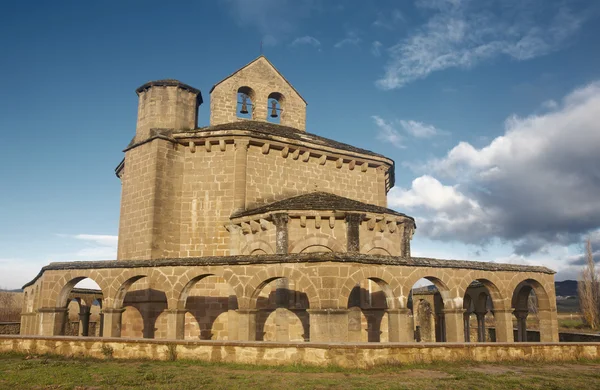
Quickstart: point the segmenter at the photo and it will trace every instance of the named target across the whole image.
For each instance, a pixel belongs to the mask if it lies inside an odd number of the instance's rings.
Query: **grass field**
[[[320,368],[304,366],[265,367],[245,365],[208,363],[185,361],[138,361],[79,359],[50,356],[28,356],[17,354],[0,354],[0,389],[217,389],[447,389],[600,389],[600,361],[594,361],[544,364],[519,362],[498,364],[484,364],[469,362],[439,363],[428,365],[398,365],[378,367],[368,370],[346,369],[335,367]]]

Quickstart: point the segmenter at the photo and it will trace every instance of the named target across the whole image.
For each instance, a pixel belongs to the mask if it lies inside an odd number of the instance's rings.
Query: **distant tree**
[[[594,330],[600,328],[600,274],[596,269],[593,255],[592,246],[589,238],[586,245],[586,263],[581,273],[578,285],[578,291],[580,303],[580,308],[585,322]]]
[[[19,309],[15,307],[15,303],[14,294],[7,291],[0,289],[0,321],[14,321],[15,312]]]

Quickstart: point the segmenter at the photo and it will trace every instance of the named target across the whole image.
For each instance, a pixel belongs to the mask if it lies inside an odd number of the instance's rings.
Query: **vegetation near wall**
[[[21,309],[22,301],[22,293],[19,293],[4,291],[0,288],[0,322],[19,322],[20,320]]]
[[[586,263],[580,277],[578,288],[581,312],[585,321],[591,329],[596,330],[600,328],[600,274],[595,265],[591,243],[590,239],[588,238],[586,248]]]

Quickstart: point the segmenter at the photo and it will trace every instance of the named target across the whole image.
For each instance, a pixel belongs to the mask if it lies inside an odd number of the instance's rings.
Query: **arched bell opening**
[[[238,118],[247,119],[251,120],[254,119],[254,109],[255,93],[253,89],[247,86],[243,86],[238,89],[237,94],[237,105],[236,114]]]
[[[348,316],[348,340],[354,342],[385,342],[389,341],[389,318],[387,310],[393,306],[393,293],[388,283],[378,278],[368,278],[357,283],[350,293],[347,306],[350,310]]]
[[[413,323],[415,335],[415,341],[420,342],[443,342],[447,341],[445,315],[444,311],[445,305],[445,297],[448,293],[448,289],[441,280],[435,277],[424,277],[416,282],[412,287],[409,295],[407,307],[411,310],[413,317]]]
[[[307,294],[301,291],[296,281],[285,277],[278,277],[265,280],[258,288],[253,297],[256,301],[256,340],[267,341],[310,341],[310,322],[308,310],[310,306]]]
[[[283,112],[284,98],[282,94],[278,92],[274,92],[268,95],[267,119],[268,122],[273,123],[280,124],[282,119]]]

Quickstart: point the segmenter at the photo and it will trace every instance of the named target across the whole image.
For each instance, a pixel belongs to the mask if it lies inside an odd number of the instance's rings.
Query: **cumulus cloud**
[[[306,35],[308,36],[299,37],[294,40],[291,44],[291,46],[308,45],[318,48],[321,46],[321,42],[317,39],[311,36]]]
[[[378,116],[371,116],[378,128],[377,139],[378,139],[384,142],[389,143],[398,148],[405,148],[403,141],[404,138],[394,126],[392,123],[386,121],[382,118]]]
[[[375,83],[383,89],[399,88],[413,81],[427,77],[431,73],[450,68],[469,68],[498,56],[507,56],[518,61],[527,60],[544,55],[563,48],[580,29],[583,19],[561,3],[538,0],[509,0],[507,6],[499,7],[490,0],[419,0],[416,5],[431,15],[426,23],[410,33],[389,49],[390,57],[385,68],[385,75]]]
[[[415,212],[420,232],[430,238],[449,241],[455,240],[470,244],[482,245],[494,238],[511,243],[517,255],[527,255],[546,250],[553,246],[568,246],[582,242],[585,235],[600,228],[600,123],[597,116],[600,111],[600,82],[595,82],[574,91],[564,98],[555,110],[522,118],[513,116],[506,120],[505,133],[479,149],[463,141],[449,151],[445,157],[428,161],[417,169],[425,174],[414,180],[408,189],[396,188],[391,193],[389,204],[404,211]]]

